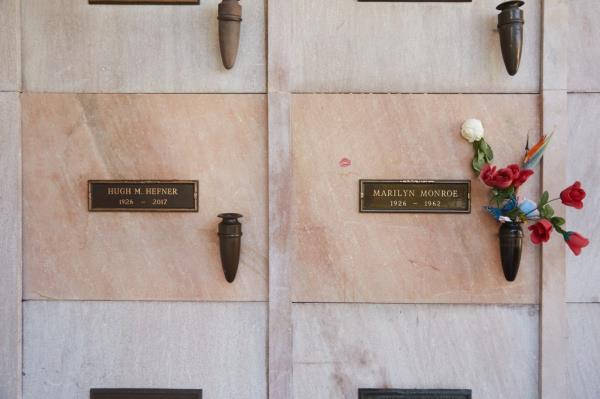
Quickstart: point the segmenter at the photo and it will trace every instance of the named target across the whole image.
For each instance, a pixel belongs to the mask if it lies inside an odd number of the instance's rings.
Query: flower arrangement
[[[484,131],[483,124],[478,119],[469,119],[462,124],[461,133],[464,138],[473,144],[475,154],[471,164],[474,172],[484,184],[490,187],[490,205],[484,207],[487,212],[503,225],[507,225],[505,235],[513,240],[522,237],[521,225],[530,222],[534,223],[528,227],[531,234],[531,241],[535,244],[541,244],[549,241],[553,231],[560,233],[566,243],[575,255],[579,255],[582,249],[589,244],[589,240],[577,232],[571,231],[565,228],[566,223],[565,219],[556,215],[550,203],[560,200],[564,205],[578,209],[582,209],[586,193],[579,181],[564,189],[557,198],[550,199],[549,193],[545,190],[538,202],[519,196],[519,189],[534,173],[533,169],[539,162],[553,135],[545,136],[534,146],[530,150],[526,145],[526,154],[521,166],[515,163],[499,169],[492,164],[494,156],[491,146],[484,140]],[[507,244],[501,242],[501,253],[504,267],[505,256],[516,258],[517,264],[520,259],[520,249],[507,249]],[[512,233],[508,234],[508,226],[512,226]],[[503,251],[512,251],[514,253],[506,255]],[[503,233],[502,227],[500,236],[502,241]]]

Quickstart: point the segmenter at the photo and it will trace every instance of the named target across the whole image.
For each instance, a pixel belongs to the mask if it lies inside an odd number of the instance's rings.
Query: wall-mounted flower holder
[[[241,26],[242,16],[242,7],[239,3],[239,0],[222,0],[218,7],[219,33],[219,40],[222,62],[226,69],[231,69],[235,64],[239,46]]]
[[[511,282],[515,280],[519,269],[522,251],[524,234],[522,228],[521,223],[503,223],[500,228],[499,235],[500,247],[500,251],[502,267],[506,280]]]
[[[524,1],[517,1],[513,0],[504,2],[497,6],[497,10],[501,11],[498,17],[498,27],[500,38],[501,47],[503,59],[508,73],[513,77],[518,71],[521,59],[523,43],[524,12],[520,7],[524,5]]]
[[[243,216],[241,214],[233,213],[224,213],[217,216],[223,219],[218,227],[218,231],[220,247],[220,254],[223,270],[226,279],[230,284],[234,281],[237,273],[239,262],[241,245],[242,229],[242,224],[237,220]]]

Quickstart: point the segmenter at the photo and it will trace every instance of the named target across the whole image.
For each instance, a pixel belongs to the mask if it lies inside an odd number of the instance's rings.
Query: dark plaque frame
[[[112,4],[135,5],[195,5],[199,4],[199,0],[89,0],[89,4]]]
[[[199,208],[198,203],[198,180],[88,180],[88,212],[198,212]],[[164,206],[160,205],[154,206],[150,202],[147,206],[131,205],[120,205],[114,202],[120,199],[132,198],[140,194],[114,194],[112,198],[108,198],[109,194],[98,193],[94,190],[106,185],[117,185],[133,189],[143,186],[159,186],[163,185],[172,188],[177,185],[186,186],[192,186],[193,192],[188,194],[182,199],[178,199],[179,203],[185,202],[189,206]],[[156,195],[146,195],[145,200],[150,201],[154,199],[166,199],[157,193]]]
[[[364,213],[450,213],[467,214],[471,213],[471,180],[431,180],[409,179],[359,179],[359,212]],[[406,184],[407,186],[424,185],[439,186],[466,185],[466,198],[459,197],[467,201],[466,208],[462,208],[452,207],[442,204],[438,207],[433,207],[419,206],[415,203],[408,205],[411,200],[407,199],[407,205],[403,208],[388,206],[390,208],[376,209],[368,204],[368,198],[365,193],[365,184],[396,184],[399,188]],[[433,198],[430,200],[438,201],[442,201],[442,199]]]
[[[412,2],[412,3],[416,2],[420,3],[437,2],[448,2],[452,3],[467,2],[472,2],[472,0],[356,0],[359,2]]]
[[[194,389],[142,389],[122,388],[118,389],[108,388],[94,388],[90,390],[90,399],[202,399],[202,390]]]
[[[472,390],[441,389],[435,389],[431,390],[423,389],[366,389],[362,388],[358,390],[359,399],[472,399]]]

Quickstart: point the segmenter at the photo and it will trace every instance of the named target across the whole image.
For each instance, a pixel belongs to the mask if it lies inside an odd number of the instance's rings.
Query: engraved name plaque
[[[92,211],[161,212],[198,212],[198,181],[119,180],[90,180],[88,184],[88,210]]]
[[[202,390],[178,389],[90,389],[90,399],[202,399]]]
[[[416,2],[420,3],[441,2],[472,2],[472,0],[358,0],[358,2],[409,2],[413,3]]]
[[[89,0],[89,4],[145,4],[149,5],[156,4],[179,5],[199,4],[199,0]]]
[[[360,190],[359,197],[360,201],[359,210],[364,213],[470,213],[470,195],[471,187],[470,180],[373,180],[363,179],[359,181]]]
[[[471,390],[449,390],[443,389],[439,390],[393,389],[359,389],[359,399],[471,399],[472,395]]]

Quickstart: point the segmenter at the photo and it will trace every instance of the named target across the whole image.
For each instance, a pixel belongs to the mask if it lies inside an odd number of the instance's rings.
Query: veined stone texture
[[[267,212],[266,99],[264,95],[114,95],[25,94],[23,98],[24,194],[24,261],[26,298],[77,299],[236,300],[265,300],[267,296]],[[87,181],[96,179],[199,180],[199,213],[87,212]],[[218,213],[238,212],[244,215],[241,257],[237,278],[232,285],[226,282],[221,265],[217,232]]]
[[[568,380],[569,398],[578,399],[595,399],[600,398],[600,304],[594,303],[586,304],[568,304],[569,328],[569,345]]]
[[[0,399],[19,398],[21,389],[20,377],[21,349],[21,277],[22,264],[21,233],[21,160],[20,111],[19,93],[0,93]]]
[[[569,54],[568,89],[574,92],[600,92],[600,74],[598,68],[600,61],[600,46],[597,45],[600,41],[600,26],[598,22],[600,19],[600,3],[596,0],[568,0],[569,14]]]
[[[20,73],[20,62],[19,45],[20,39],[19,12],[20,0],[2,0],[0,3],[0,91],[19,91],[21,78]]]
[[[582,254],[576,257],[567,249],[567,300],[571,302],[600,302],[600,235],[600,173],[598,169],[598,159],[600,152],[600,137],[597,130],[600,125],[600,94],[569,94],[568,99],[569,121],[569,135],[566,164],[568,185],[577,180],[581,181],[583,186],[587,193],[584,209],[567,208],[567,227],[571,230],[579,232],[588,238],[591,242],[589,246],[583,249]]]
[[[23,0],[23,33],[24,87],[29,91],[88,92],[159,92],[163,93],[184,92],[223,92],[236,93],[265,91],[266,68],[265,63],[265,9],[263,0],[244,0],[243,5],[243,19],[239,50],[236,65],[232,70],[226,70],[222,64],[219,49],[217,11],[219,0],[202,0],[200,5],[154,5],[90,5],[87,0]]]
[[[523,56],[519,72],[515,77],[508,76],[503,63],[497,29],[498,0],[479,0],[468,3],[363,3],[352,0],[294,0],[292,47],[292,89],[297,92],[371,92],[498,93],[538,93],[540,78],[540,1],[528,1],[523,8],[525,15]]]
[[[496,153],[495,163],[501,166],[522,161],[527,134],[534,139],[539,133],[539,97],[535,95],[372,95],[301,94],[293,96],[293,193],[292,228],[293,300],[299,302],[455,303],[537,303],[539,288],[539,249],[532,244],[526,234],[520,272],[515,282],[507,282],[502,272],[499,253],[498,224],[481,208],[489,203],[489,189],[475,177],[470,167],[474,148],[460,136],[460,125],[468,118],[480,118],[486,127],[486,138]],[[381,179],[472,179],[472,214],[359,214],[359,182],[360,178]],[[539,176],[533,176],[524,188],[522,196],[536,198],[539,188]],[[352,165],[343,164],[342,159],[348,159]]]
[[[294,329],[294,399],[356,398],[358,388],[431,388],[472,389],[474,398],[490,399],[505,398],[537,398],[538,332],[538,310],[536,305],[513,306],[449,305],[306,304],[296,304],[293,309]]]
[[[203,389],[205,397],[217,399],[243,398],[248,399],[266,398],[266,303],[164,303],[142,302],[81,302],[29,301],[24,304],[24,399],[79,399],[88,397],[90,388],[189,388]]]

